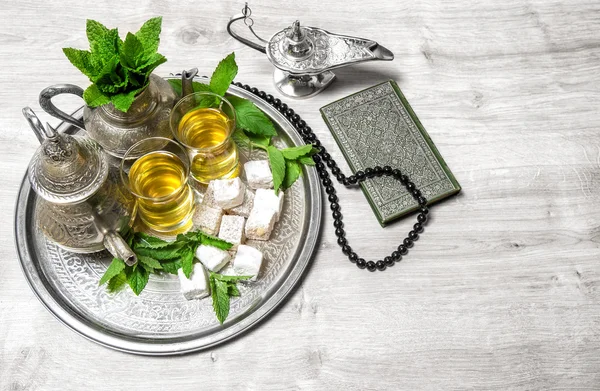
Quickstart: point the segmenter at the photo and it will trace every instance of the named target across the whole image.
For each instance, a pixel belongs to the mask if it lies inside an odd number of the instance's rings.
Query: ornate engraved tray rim
[[[83,312],[79,312],[68,302],[67,298],[58,293],[47,279],[42,267],[32,229],[36,193],[32,190],[25,174],[20,187],[15,210],[15,240],[20,263],[27,281],[34,293],[45,307],[61,322],[87,339],[113,349],[141,355],[167,355],[187,353],[208,348],[228,340],[251,328],[263,319],[281,303],[299,281],[311,258],[318,240],[322,216],[322,204],[320,187],[315,168],[307,167],[304,171],[303,181],[305,201],[304,219],[308,224],[303,224],[303,230],[297,246],[292,252],[293,258],[279,279],[273,284],[267,287],[260,297],[250,304],[245,311],[237,314],[231,314],[225,325],[211,328],[197,337],[180,335],[168,336],[161,335],[156,338],[129,338],[96,322]],[[293,127],[285,117],[265,102],[239,87],[232,86],[227,93],[250,99],[278,125],[281,136],[285,137],[289,143],[297,145],[304,143]],[[57,129],[62,132],[71,132],[75,129],[70,125],[62,122]],[[83,107],[74,112],[74,116],[82,116]],[[168,339],[179,339],[174,342]]]

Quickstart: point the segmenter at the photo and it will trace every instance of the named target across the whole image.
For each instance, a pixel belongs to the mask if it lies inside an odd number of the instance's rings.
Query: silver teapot
[[[44,89],[40,94],[40,105],[48,114],[86,130],[90,137],[99,143],[106,153],[121,159],[127,150],[138,141],[151,137],[172,137],[169,125],[169,117],[171,111],[178,99],[177,94],[166,80],[151,73],[148,86],[136,97],[129,110],[125,113],[115,108],[112,103],[93,108],[85,106],[83,114],[83,121],[61,111],[52,103],[51,99],[59,94],[68,93],[83,97],[83,89],[75,85],[69,84],[62,84],[54,85]]]
[[[86,137],[75,135],[60,134],[47,123],[45,128],[31,109],[26,106],[23,113],[41,144],[30,162],[28,169],[28,178],[34,191],[40,196],[36,205],[35,217],[42,232],[59,246],[67,250],[78,253],[91,253],[106,249],[115,257],[122,259],[129,265],[133,265],[138,259],[119,233],[123,233],[129,230],[135,216],[135,200],[120,182],[117,169],[108,164],[107,157],[98,143]]]
[[[334,34],[322,29],[311,27],[301,26],[299,21],[295,21],[290,27],[276,33],[267,41],[258,36],[253,29],[253,20],[247,2],[240,15],[233,16],[227,25],[227,29],[230,35],[239,41],[252,48],[266,54],[271,63],[275,66],[274,77],[274,84],[281,93],[292,98],[307,98],[315,95],[322,91],[334,81],[336,75],[330,70],[360,62],[378,60],[393,60],[394,56],[391,51],[374,41],[356,37]],[[260,43],[254,42],[239,35],[232,30],[232,24],[239,20],[243,20],[245,24]]]

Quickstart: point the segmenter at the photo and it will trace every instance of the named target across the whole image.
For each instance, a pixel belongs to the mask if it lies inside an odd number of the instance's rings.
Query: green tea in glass
[[[237,176],[239,172],[239,159],[237,147],[231,137],[236,127],[236,120],[234,108],[227,99],[209,92],[201,92],[188,95],[180,100],[171,112],[170,120],[171,130],[176,140],[186,147],[190,157],[192,177],[197,181],[205,184],[214,179],[223,178],[232,178]]]

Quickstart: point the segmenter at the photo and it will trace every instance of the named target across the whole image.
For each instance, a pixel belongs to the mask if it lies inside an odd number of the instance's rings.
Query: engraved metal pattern
[[[313,75],[328,70],[362,61],[375,59],[375,57],[369,48],[376,44],[374,41],[353,37],[332,34],[324,30],[311,27],[302,27],[307,35],[307,39],[313,42],[313,51],[307,58],[301,59],[290,58],[285,55],[286,51],[285,45],[287,41],[286,37],[287,29],[276,33],[270,40],[267,46],[267,56],[274,66],[280,69],[293,74]]]
[[[49,201],[56,203],[75,203],[86,199],[94,194],[107,178],[109,167],[101,147],[95,142],[87,138],[78,136],[68,136],[66,140],[66,145],[73,145],[75,140],[77,145],[73,151],[79,150],[80,154],[75,158],[83,161],[46,161],[57,157],[58,151],[53,155],[47,155],[45,151],[46,144],[55,144],[51,141],[46,140],[31,160],[28,170],[29,179],[36,192]]]
[[[37,199],[35,220],[42,231],[54,242],[65,249],[79,253],[89,253],[104,250],[104,231],[111,230],[118,232],[127,227],[133,214],[135,201],[132,195],[127,192],[119,178],[116,167],[111,167],[105,182],[92,197],[83,202],[71,204],[54,204],[41,198]]]
[[[355,171],[370,167],[387,165],[399,168],[411,178],[427,199],[431,199],[446,193],[455,191],[455,187],[400,100],[391,84],[387,82],[364,90],[322,108],[322,112],[326,116],[332,131]],[[417,203],[407,191],[398,189],[397,181],[390,177],[381,177],[361,183],[381,214],[381,220],[386,221],[399,212],[416,207]]]
[[[146,289],[137,297],[128,289],[112,294],[107,293],[105,287],[98,287],[98,281],[110,262],[110,256],[105,252],[83,255],[64,250],[48,240],[35,224],[35,205],[39,201],[25,180],[22,184],[16,211],[16,230],[17,246],[23,269],[28,281],[41,301],[58,319],[87,338],[112,348],[134,353],[152,355],[174,354],[198,350],[217,344],[235,336],[254,325],[276,306],[290,291],[298,281],[307,265],[314,250],[321,221],[321,194],[316,173],[313,167],[307,167],[302,178],[286,192],[283,213],[269,242],[247,241],[250,245],[258,247],[264,254],[266,262],[256,283],[239,283],[241,297],[232,299],[230,314],[224,325],[218,324],[209,299],[186,301],[180,292],[178,278],[171,275],[152,275]],[[250,99],[275,122],[280,136],[279,147],[303,144],[292,125],[273,108],[244,90],[232,86],[229,93]],[[261,157],[257,151],[242,151],[244,158],[255,159]],[[70,127],[63,125],[63,130]]]
[[[177,100],[177,96],[168,82],[152,73],[148,86],[141,94],[137,96],[127,114],[115,109],[113,105],[109,104],[95,108],[85,107],[83,114],[86,129],[89,135],[101,145],[107,153],[120,158],[124,156],[125,152],[138,141],[151,137],[161,137],[172,138],[169,122],[169,115]]]

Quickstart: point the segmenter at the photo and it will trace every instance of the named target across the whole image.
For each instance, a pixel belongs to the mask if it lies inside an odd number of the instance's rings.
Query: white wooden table
[[[309,389],[353,390],[390,389],[599,389],[600,377],[600,3],[596,0],[419,1],[369,0],[354,2],[337,0],[290,2],[252,1],[257,31],[267,37],[299,18],[305,24],[377,40],[396,53],[394,62],[365,64],[339,70],[337,82],[320,96],[304,101],[286,100],[312,127],[345,171],[347,166],[317,110],[325,104],[386,79],[397,81],[463,188],[463,193],[432,208],[431,222],[407,259],[384,273],[368,273],[350,265],[338,249],[328,213],[318,251],[301,285],[274,315],[240,338],[204,352],[171,358],[140,357],[112,351],[87,341],[62,325],[36,300],[21,272],[14,245],[13,210],[18,189],[37,141],[19,111],[27,105],[37,108],[38,91],[51,84],[66,82],[87,86],[87,80],[64,58],[61,47],[86,48],[85,18],[92,18],[125,31],[134,31],[150,16],[164,15],[161,52],[170,60],[156,71],[163,75],[196,66],[207,74],[228,53],[235,50],[240,70],[237,80],[276,94],[271,84],[271,66],[266,57],[230,38],[225,27],[230,16],[240,12],[243,1],[60,1],[4,2],[0,6],[0,151],[2,184],[0,194],[0,390],[102,389],[121,390],[251,389],[258,390]],[[339,189],[349,240],[358,252],[374,258],[385,256],[413,224],[413,217],[381,230],[361,192]],[[74,110],[81,101],[61,97],[60,105]]]

